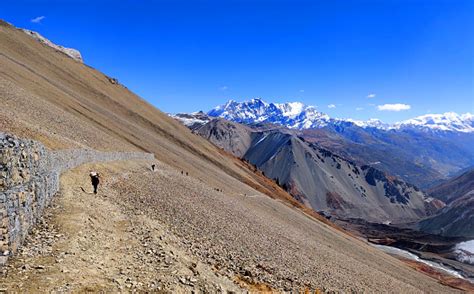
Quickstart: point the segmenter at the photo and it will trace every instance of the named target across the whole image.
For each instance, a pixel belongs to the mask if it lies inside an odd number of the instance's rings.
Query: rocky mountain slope
[[[288,191],[299,201],[317,211],[324,211],[345,218],[361,218],[369,221],[380,222],[404,222],[417,220],[431,214],[438,209],[441,202],[428,197],[415,187],[397,179],[386,175],[382,172],[370,166],[360,166],[314,144],[307,142],[302,138],[284,130],[266,130],[260,131],[246,126],[221,119],[211,119],[207,124],[193,128],[194,132],[200,135],[219,147],[253,164],[268,177],[274,180]],[[181,119],[180,114],[176,118]],[[189,118],[185,116],[184,121]]]
[[[459,176],[445,182],[428,190],[428,194],[445,202],[450,203],[464,196],[470,192],[474,190],[474,169],[472,169]]]
[[[227,154],[98,71],[74,60],[5,23],[0,23],[0,130],[40,141],[51,149],[81,148],[112,151],[144,151],[154,153],[158,168],[156,174],[149,171],[150,162],[123,161],[108,165],[83,166],[61,179],[63,187],[50,223],[39,228],[24,257],[33,263],[24,264],[21,256],[12,258],[11,265],[1,270],[0,288],[10,292],[93,291],[102,292],[135,291],[139,292],[208,290],[212,292],[227,289],[242,292],[254,289],[297,290],[304,289],[328,291],[363,292],[387,291],[419,293],[424,291],[457,293],[458,291],[412,269],[400,261],[323,222],[292,200],[290,196],[270,181],[252,170],[249,165]],[[82,193],[79,186],[86,184],[89,169],[96,169],[104,175],[103,188],[95,198]]]
[[[430,195],[446,202],[448,205],[434,216],[420,222],[419,226],[421,230],[428,232],[445,236],[462,237],[474,239],[474,169],[465,173],[429,190]]]
[[[420,230],[427,232],[444,236],[457,237],[462,237],[470,239],[474,239],[474,189],[463,196],[453,201],[434,216],[420,222],[419,225]]]
[[[340,155],[348,158],[360,164],[375,164],[379,169],[398,176],[404,180],[424,188],[430,187],[444,180],[452,174],[474,164],[474,150],[470,147],[474,142],[474,133],[435,132],[427,132],[416,130],[391,130],[387,131],[374,128],[363,128],[349,124],[340,124],[336,126],[329,126],[323,129],[311,129],[302,131],[302,136],[307,140],[318,144]]]
[[[471,147],[474,143],[473,115],[468,113],[461,115],[453,113],[426,115],[409,120],[393,124],[386,124],[379,120],[360,121],[332,118],[313,107],[298,102],[288,103],[268,103],[260,99],[254,99],[244,102],[230,101],[209,111],[207,115],[246,124],[253,127],[264,124],[270,124],[290,129],[307,140],[318,144],[334,152],[339,155],[350,159],[359,164],[378,164],[377,168],[394,175],[423,188],[427,188],[435,185],[461,170],[474,165],[474,151]],[[385,156],[390,153],[394,156]]]

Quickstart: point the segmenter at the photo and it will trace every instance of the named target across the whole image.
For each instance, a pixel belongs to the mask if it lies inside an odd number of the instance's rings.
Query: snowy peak
[[[426,130],[442,131],[461,132],[467,133],[474,132],[474,115],[467,113],[459,115],[459,114],[452,112],[447,112],[443,114],[429,114],[420,116],[407,120],[394,124],[393,128],[400,129],[408,129],[412,128]]]
[[[320,127],[327,125],[330,119],[327,115],[320,112],[313,106],[307,106],[300,102],[278,103],[268,103],[259,98],[255,98],[248,101],[238,102],[231,100],[225,104],[217,107],[208,112],[208,116],[219,117],[236,122],[249,124],[258,123],[271,123],[281,125],[293,129],[300,129]]]
[[[271,112],[269,104],[260,99],[256,98],[249,101],[242,102],[240,103],[233,100],[229,100],[226,104],[219,106],[208,112],[208,115],[214,117],[219,117],[234,121],[245,123],[249,123],[260,122],[264,120]]]
[[[208,115],[201,111],[197,112],[191,113],[190,114],[184,113],[180,113],[172,115],[169,115],[173,118],[179,121],[184,125],[191,129],[194,129],[206,124],[212,120]]]
[[[58,45],[52,42],[38,33],[37,32],[25,29],[21,29],[21,31],[22,31],[38,41],[61,52],[62,52],[73,59],[82,63],[83,63],[82,55],[81,54],[78,50],[71,48],[67,48],[60,45]]]
[[[282,111],[283,116],[290,117],[294,117],[298,115],[304,111],[307,107],[303,104],[299,102],[288,102],[290,103],[276,104],[275,105],[276,107]]]
[[[373,128],[385,130],[395,130],[412,129],[426,131],[430,131],[474,133],[474,115],[468,113],[459,115],[453,112],[449,112],[442,114],[429,114],[393,124],[389,124],[377,119],[370,119],[366,121],[347,119],[330,118],[328,115],[318,111],[315,106],[309,106],[299,102],[277,103],[268,103],[259,98],[255,98],[244,102],[238,102],[231,100],[224,104],[216,107],[207,113],[210,117],[219,117],[232,121],[245,124],[266,123],[271,123],[283,126],[292,129],[304,129],[319,128],[331,125],[339,125],[347,123],[353,125],[363,128]]]
[[[364,128],[370,128],[385,129],[383,130],[390,129],[391,127],[391,125],[384,122],[378,119],[373,118],[366,121],[356,120],[350,119],[346,119],[346,121],[350,122],[357,126]]]

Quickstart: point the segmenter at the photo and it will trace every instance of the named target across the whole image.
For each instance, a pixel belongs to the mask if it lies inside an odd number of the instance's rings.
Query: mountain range
[[[448,198],[430,190],[431,195],[423,192],[416,186],[426,188],[447,180],[450,174],[474,165],[474,151],[471,147],[474,142],[474,134],[471,130],[473,116],[469,114],[459,115],[451,113],[423,116],[391,125],[376,121],[364,124],[348,120],[335,119],[301,103],[267,103],[258,98],[239,103],[232,100],[205,113],[179,114],[173,116],[191,129],[217,146],[250,163],[286,190],[296,199],[307,206],[322,213],[348,219],[352,218],[381,223],[414,222],[432,217],[432,224],[443,215],[449,215],[440,211],[453,211],[454,204],[443,207],[450,202]],[[460,215],[459,223],[471,221],[465,215]]]
[[[437,184],[447,179],[461,170],[474,166],[474,147],[473,116],[468,113],[461,115],[452,113],[425,115],[402,122],[391,124],[384,123],[379,120],[371,120],[363,122],[350,119],[331,118],[326,114],[317,111],[315,107],[305,105],[299,102],[283,103],[268,103],[260,99],[254,99],[244,102],[237,102],[232,100],[205,113],[180,114],[176,115],[188,127],[202,125],[217,117],[249,126],[258,129],[285,129],[308,141],[327,149],[342,157],[347,158],[360,165],[376,165],[378,169],[399,177],[424,189]]]
[[[126,291],[183,293],[200,292],[288,292],[312,290],[319,292],[377,292],[416,293],[425,291],[435,293],[460,292],[448,285],[462,289],[460,280],[429,268],[422,273],[423,265],[399,260],[370,245],[365,239],[355,237],[305,206],[321,207],[332,215],[364,217],[378,222],[399,221],[433,215],[440,211],[440,203],[411,184],[379,170],[377,165],[360,164],[303,137],[301,131],[271,124],[247,125],[209,116],[205,113],[182,115],[191,131],[111,78],[60,50],[0,20],[0,131],[40,142],[53,152],[83,150],[113,152],[153,152],[154,160],[127,160],[89,163],[67,171],[60,179],[61,192],[37,223],[21,249],[22,255],[4,251],[0,253],[13,255],[0,278],[2,288],[14,293],[69,291],[120,292]],[[2,220],[15,226],[28,217],[30,201],[21,202],[22,194],[14,190],[6,212],[15,207],[24,209]],[[93,169],[104,175],[98,194],[83,193],[90,186],[89,173]],[[321,180],[316,186],[309,183],[314,176]]]
[[[198,113],[194,115],[180,115],[176,116],[190,127],[197,134],[205,138],[217,146],[250,163],[290,193],[296,199],[305,205],[315,210],[342,218],[360,218],[370,221],[382,223],[395,223],[418,220],[432,214],[443,206],[442,202],[429,197],[421,191],[417,187],[395,178],[369,165],[360,165],[342,157],[316,144],[307,141],[290,130],[282,128],[277,129],[255,128],[218,118],[211,119],[203,113]],[[201,124],[204,120],[209,122]]]
[[[246,124],[269,123],[280,125],[288,128],[301,130],[308,129],[321,128],[329,125],[348,124],[352,124],[364,128],[375,128],[385,130],[392,130],[415,129],[429,131],[462,132],[467,133],[474,132],[474,115],[467,113],[459,115],[453,112],[447,112],[443,114],[428,114],[392,124],[385,123],[378,119],[372,119],[365,121],[347,119],[331,118],[328,115],[318,111],[316,107],[306,105],[300,102],[276,103],[268,103],[259,98],[255,98],[248,101],[238,102],[231,100],[224,104],[216,107],[206,113],[212,117],[218,117],[237,122]]]

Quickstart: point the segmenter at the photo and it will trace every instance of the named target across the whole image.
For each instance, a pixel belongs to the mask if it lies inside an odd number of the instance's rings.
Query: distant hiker
[[[151,165],[152,171],[155,171],[155,164],[153,164]]]
[[[99,173],[95,172],[90,172],[90,176],[92,185],[94,190],[94,194],[98,194],[97,193],[98,186],[100,182],[100,177]]]
[[[188,176],[188,172],[186,172],[186,176]]]
[[[182,176],[183,175],[183,171],[181,171]]]

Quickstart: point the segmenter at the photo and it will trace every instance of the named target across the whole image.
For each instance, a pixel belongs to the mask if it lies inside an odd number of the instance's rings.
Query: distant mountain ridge
[[[319,114],[323,119],[317,122],[318,127],[307,129],[289,128],[278,123],[272,123],[265,109],[272,108],[281,118],[285,113],[302,113],[294,109],[302,109],[300,105],[291,104],[285,107],[281,105],[268,105],[262,101],[251,101],[243,106],[235,102],[231,102],[209,112],[213,115],[232,117],[230,109],[237,111],[240,115],[238,119],[233,119],[256,130],[264,130],[277,129],[282,132],[289,132],[304,138],[308,142],[314,143],[341,156],[352,160],[360,165],[376,165],[378,169],[391,174],[396,175],[408,182],[423,188],[428,188],[441,182],[457,172],[474,165],[474,132],[446,131],[407,126],[399,129],[387,129],[381,121],[376,120],[368,121],[372,126],[361,127],[360,123],[349,120],[335,120]],[[171,115],[190,128],[195,129],[210,122],[215,118],[202,112]],[[283,119],[294,122],[301,118],[298,114],[294,114]],[[259,105],[258,111],[253,107],[255,102]],[[258,118],[260,114],[264,115]]]
[[[290,129],[296,129],[300,130],[327,127],[329,125],[337,125],[350,123],[363,128],[374,128],[386,130],[393,130],[414,129],[424,131],[435,131],[458,132],[469,133],[474,132],[474,115],[467,113],[459,115],[453,112],[447,112],[443,114],[428,114],[392,124],[388,124],[376,119],[372,119],[364,121],[350,119],[331,118],[326,114],[319,111],[313,106],[309,106],[300,102],[278,103],[268,103],[258,98],[247,101],[239,102],[232,100],[207,112],[208,116],[223,118],[235,122],[248,124],[263,123],[270,123],[284,126]]]
[[[295,132],[286,128],[279,128],[253,127],[219,118],[211,118],[202,112],[174,116],[181,121],[197,134],[205,138],[217,146],[249,162],[285,189],[296,199],[312,209],[346,218],[361,218],[375,222],[391,222],[395,223],[410,220],[416,220],[430,215],[444,204],[427,196],[414,186],[406,183],[384,173],[377,169],[367,165],[359,165],[335,154],[328,150],[306,140]]]

